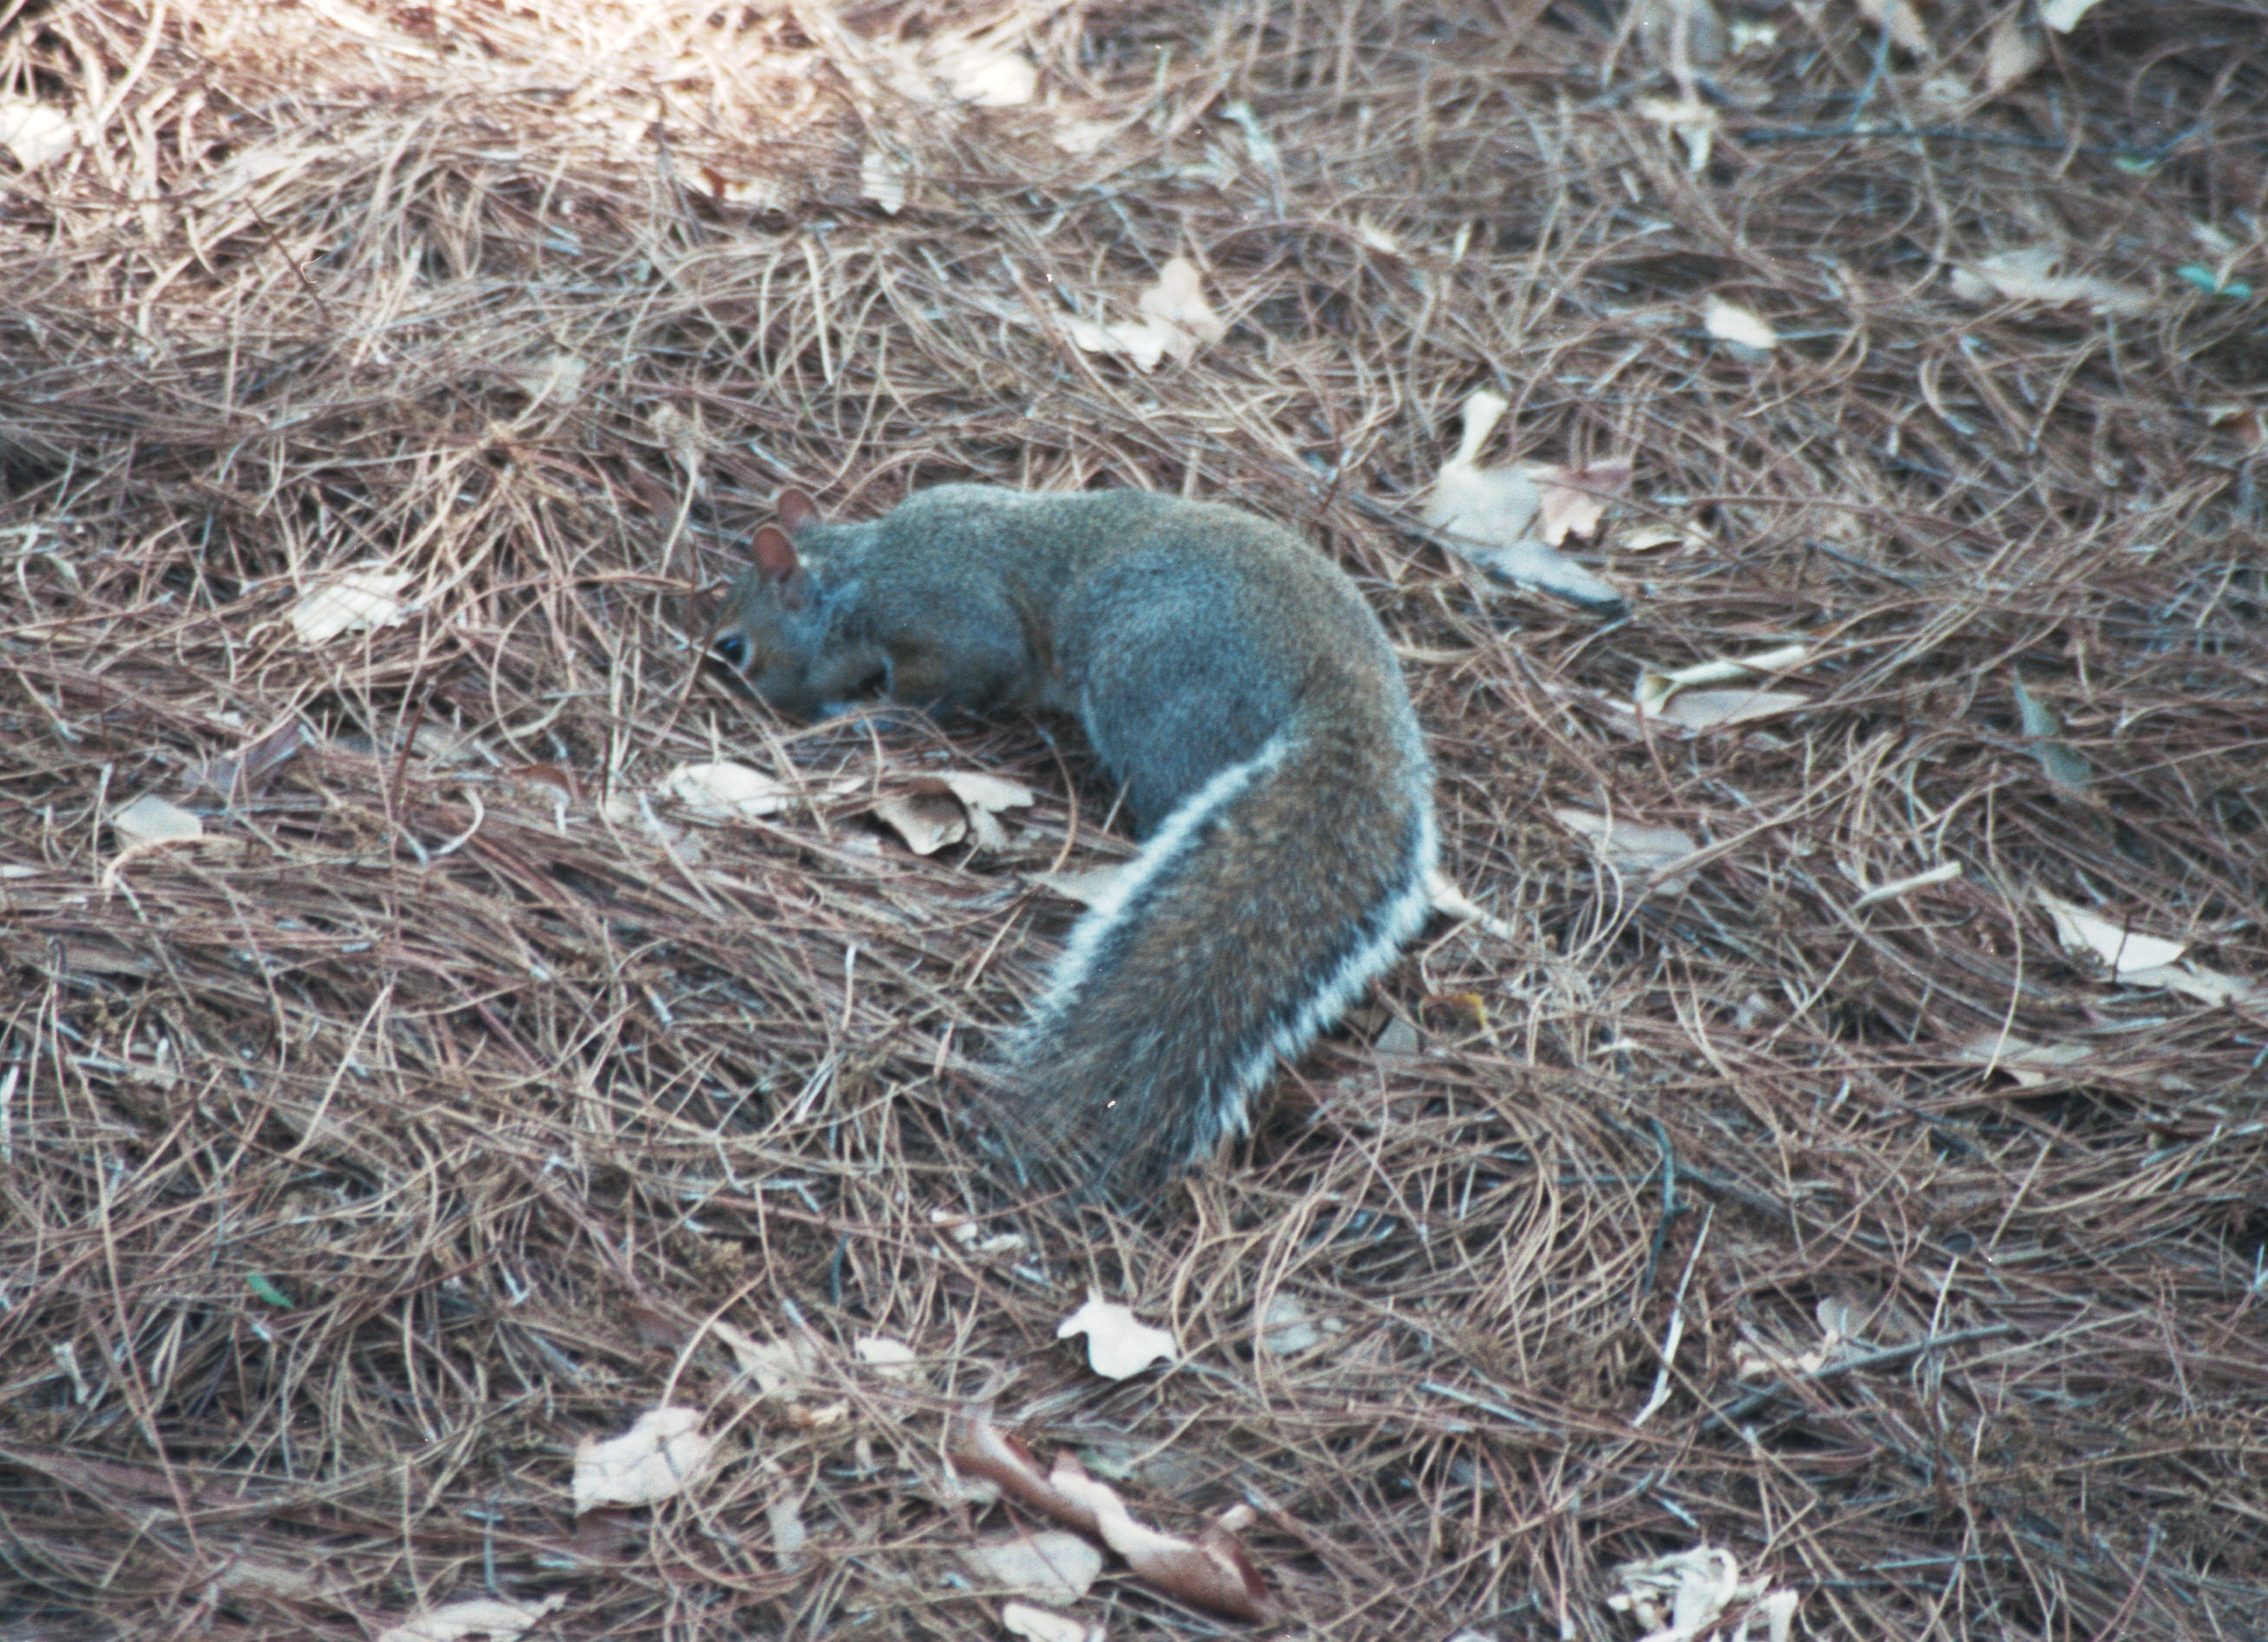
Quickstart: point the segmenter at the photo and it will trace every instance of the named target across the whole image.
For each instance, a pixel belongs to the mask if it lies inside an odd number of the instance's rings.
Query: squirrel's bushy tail
[[[1173,811],[1105,895],[1079,923],[1028,1021],[1011,1040],[994,1107],[1001,1141],[1018,1160],[1115,1200],[1154,1186],[1247,1128],[1252,1098],[1280,1056],[1297,1054],[1385,967],[1425,918],[1435,849],[1429,772],[1412,725],[1405,734],[1375,723],[1329,718],[1322,726],[1292,720],[1249,759],[1222,769]]]

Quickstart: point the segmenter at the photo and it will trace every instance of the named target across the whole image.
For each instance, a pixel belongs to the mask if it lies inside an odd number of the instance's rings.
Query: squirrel
[[[924,489],[869,523],[826,523],[807,494],[787,490],[724,600],[712,652],[772,707],[799,720],[828,717],[873,694],[939,715],[1005,707],[1071,712],[1123,792],[1145,846],[1075,925],[1025,1024],[1008,1039],[988,1105],[1009,1154],[1116,1201],[1155,1188],[1248,1129],[1252,1101],[1279,1056],[1294,1057],[1395,957],[1427,917],[1436,849],[1430,763],[1398,664],[1378,618],[1345,573],[1292,530],[1233,507],[1135,490],[1048,494],[962,482]]]

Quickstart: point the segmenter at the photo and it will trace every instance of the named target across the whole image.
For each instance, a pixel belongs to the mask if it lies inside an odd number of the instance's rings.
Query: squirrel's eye
[[[713,646],[715,653],[731,667],[739,672],[745,672],[748,659],[749,645],[746,635],[733,633],[719,637]]]

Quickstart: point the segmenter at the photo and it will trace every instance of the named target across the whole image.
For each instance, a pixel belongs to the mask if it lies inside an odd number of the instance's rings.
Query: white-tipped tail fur
[[[1435,842],[1425,761],[1376,725],[1280,728],[1255,756],[1219,770],[1170,814],[1145,849],[1078,924],[1027,1022],[1008,1045],[1005,1142],[1014,1152],[1116,1197],[1149,1187],[1248,1129],[1254,1097],[1281,1057],[1297,1055],[1391,961],[1427,917]]]

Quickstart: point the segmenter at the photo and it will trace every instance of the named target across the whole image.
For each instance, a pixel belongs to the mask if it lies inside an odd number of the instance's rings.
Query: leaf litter
[[[0,722],[9,749],[0,823],[0,1369],[11,1623],[40,1634],[357,1637],[416,1622],[611,1633],[998,1635],[961,1549],[1060,1530],[1101,1557],[1075,1620],[1182,1630],[1210,1579],[1332,1638],[1622,1636],[1675,1627],[1689,1572],[1702,1634],[1764,1636],[1783,1598],[1804,1626],[1866,1635],[2248,1635],[2268,1630],[2256,1527],[2268,1509],[2251,1324],[2263,1263],[2264,783],[2256,192],[2243,164],[2268,138],[2268,22],[2232,7],[1984,4],[1703,15],[1624,40],[1619,13],[1447,5],[818,7],[299,8],[47,5],[11,21],[0,155]],[[1133,1214],[1031,1199],[964,1125],[965,1094],[1075,913],[1031,884],[1123,861],[1131,845],[1078,738],[1020,720],[776,722],[696,665],[714,593],[789,482],[851,519],[954,478],[1223,497],[1295,525],[1354,572],[1402,652],[1440,771],[1446,909],[1353,1022],[1274,1081],[1248,1142]],[[576,1445],[666,1408],[716,1445],[659,1506],[571,1502]],[[913,855],[871,819],[877,801],[939,790],[949,770],[1022,788],[986,848]],[[1001,1422],[1107,1482],[1127,1519],[1035,1462],[984,1497],[946,1474],[957,1403],[996,1381]],[[1177,1325],[1175,1368],[1106,1381],[1052,1333],[1091,1287]],[[1503,403],[1465,461],[1509,500],[1471,537],[1420,526],[1477,394]],[[1145,328],[1156,360],[1084,350],[1057,316]],[[1458,555],[1518,545],[1531,579],[1483,592]],[[149,797],[202,826],[188,844],[113,824]],[[1743,664],[1635,714],[1634,679]],[[765,782],[694,792],[672,772],[731,763]],[[1616,1571],[1696,1549],[1730,1557],[1631,1581]],[[860,1362],[860,1339],[902,1342],[910,1379]],[[1771,329],[1712,335],[1712,294]]]

